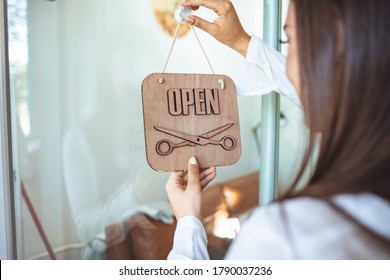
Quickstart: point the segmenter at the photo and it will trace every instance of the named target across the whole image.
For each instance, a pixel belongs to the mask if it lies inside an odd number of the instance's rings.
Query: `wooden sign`
[[[142,95],[147,163],[156,171],[169,171],[186,170],[188,161],[192,155],[197,158],[201,168],[216,166],[232,165],[238,161],[241,155],[241,143],[236,90],[234,82],[228,77],[224,75],[153,73],[145,78],[142,85]]]

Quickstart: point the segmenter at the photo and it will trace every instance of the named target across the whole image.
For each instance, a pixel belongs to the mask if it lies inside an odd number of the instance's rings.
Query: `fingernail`
[[[192,17],[186,17],[185,20],[186,23],[193,24],[194,20]]]
[[[195,157],[191,157],[190,160],[190,164],[192,165],[196,165],[197,163],[197,161]]]

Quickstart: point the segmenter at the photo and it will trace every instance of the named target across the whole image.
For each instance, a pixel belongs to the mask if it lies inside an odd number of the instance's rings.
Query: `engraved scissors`
[[[154,128],[159,131],[178,138],[185,140],[185,141],[178,143],[174,143],[168,140],[164,139],[157,142],[156,147],[156,151],[160,156],[165,156],[171,153],[174,149],[179,147],[188,146],[193,147],[197,145],[203,146],[211,144],[214,145],[220,145],[224,149],[228,151],[232,150],[236,147],[236,143],[235,139],[231,136],[225,136],[218,141],[209,139],[221,133],[229,128],[235,124],[230,123],[200,135],[193,135],[177,132],[172,130],[159,127],[155,126]]]

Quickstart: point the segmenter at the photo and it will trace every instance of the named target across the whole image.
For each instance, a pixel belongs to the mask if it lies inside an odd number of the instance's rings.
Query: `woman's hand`
[[[197,10],[201,6],[211,9],[218,15],[218,18],[212,23],[193,15],[188,16],[185,21],[203,30],[211,35],[219,41],[235,50],[245,57],[246,55],[250,39],[250,36],[245,31],[242,26],[232,3],[228,0],[185,0],[180,3],[183,7],[192,7],[193,10]]]
[[[170,177],[166,185],[167,194],[175,214],[177,221],[182,217],[192,215],[201,218],[201,192],[216,176],[216,170],[214,166],[204,170],[199,173],[199,167],[196,158],[192,157],[188,163],[188,171],[173,172]]]

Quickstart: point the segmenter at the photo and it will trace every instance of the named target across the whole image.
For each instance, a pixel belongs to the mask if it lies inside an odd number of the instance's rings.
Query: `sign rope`
[[[184,18],[182,18],[179,22],[179,23],[175,32],[175,34],[173,40],[168,56],[162,73],[165,73],[166,71],[167,66],[173,50],[175,43],[177,39],[178,34],[181,26],[184,21]],[[197,34],[194,27],[191,24],[192,29],[204,55],[208,63],[213,74],[215,74],[215,72],[205,51]]]

